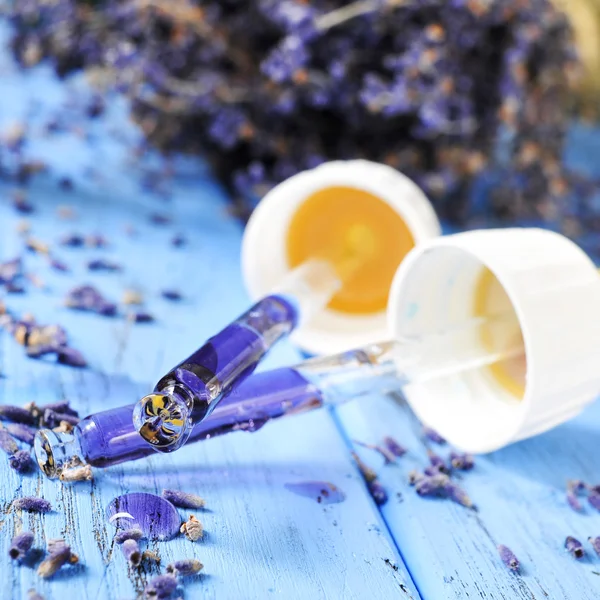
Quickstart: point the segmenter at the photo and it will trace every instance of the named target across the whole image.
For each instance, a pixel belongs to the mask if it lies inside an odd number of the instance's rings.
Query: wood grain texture
[[[253,599],[274,598],[420,598],[379,513],[350,459],[346,443],[328,412],[322,411],[267,427],[253,435],[239,434],[191,446],[173,455],[163,455],[97,472],[95,482],[68,487],[44,479],[37,473],[21,479],[0,456],[0,570],[6,577],[0,596],[4,600],[25,598],[28,588],[36,588],[49,600],[63,598],[115,600],[137,597],[156,569],[128,570],[121,552],[113,544],[113,528],[104,520],[104,508],[115,495],[131,491],[160,492],[165,486],[198,493],[206,498],[208,509],[197,514],[206,527],[205,540],[194,544],[182,538],[149,546],[159,552],[165,564],[176,558],[197,557],[206,565],[203,574],[185,584],[185,598]],[[100,231],[110,239],[107,251],[56,248],[56,254],[74,270],[68,275],[51,271],[42,256],[25,255],[26,268],[44,279],[49,289],[6,298],[14,313],[32,312],[40,322],[64,324],[75,347],[83,351],[93,368],[83,371],[25,358],[23,349],[5,334],[0,337],[0,403],[43,403],[68,397],[82,415],[133,401],[147,392],[165,371],[247,307],[249,300],[242,287],[239,266],[241,226],[226,214],[224,193],[211,179],[186,174],[186,164],[178,161],[179,178],[170,203],[139,191],[139,179],[145,165],[129,163],[122,147],[109,133],[118,128],[120,136],[136,137],[117,103],[107,120],[90,126],[94,141],[90,147],[74,134],[51,139],[32,137],[30,152],[54,165],[51,173],[35,182],[29,195],[37,210],[31,217],[32,236],[51,243],[70,230],[86,233]],[[110,300],[118,301],[125,287],[136,287],[146,296],[146,309],[157,317],[156,323],[131,325],[122,318],[109,319],[69,310],[61,304],[68,288],[86,281],[98,286]],[[48,539],[64,536],[80,557],[80,564],[44,583],[31,568],[11,564],[6,552],[13,534],[22,528],[33,530],[38,548]],[[0,99],[0,126],[31,109],[32,97],[47,91],[44,105],[60,106],[64,98],[44,67],[25,77],[0,60],[0,75],[16,93]],[[8,185],[0,188],[0,261],[22,253],[24,244],[14,230],[19,217],[8,203]],[[284,484],[307,480],[327,480],[342,488],[347,500],[339,504],[322,505],[288,491]],[[23,514],[10,508],[13,498],[33,494],[49,499],[56,510],[45,516]],[[98,255],[123,263],[123,273],[101,274],[86,272],[85,261]],[[268,362],[273,365],[297,360],[297,353],[285,343]],[[148,215],[154,210],[174,215],[174,224],[165,228],[149,224]],[[79,216],[74,222],[61,221],[55,213],[59,204],[73,204]],[[166,302],[158,293],[165,287],[181,289],[185,297],[181,303]],[[61,174],[73,177],[75,192],[59,192],[55,179]],[[168,242],[175,232],[182,232],[190,242],[184,249],[173,249]],[[133,223],[138,235],[127,238],[123,226]],[[91,166],[97,171],[92,179],[81,174]]]

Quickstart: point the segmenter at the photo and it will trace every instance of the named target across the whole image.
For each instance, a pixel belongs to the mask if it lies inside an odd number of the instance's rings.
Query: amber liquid
[[[287,260],[292,269],[310,259],[317,258],[328,260],[335,268],[344,285],[328,304],[328,308],[341,312],[355,314],[377,313],[386,309],[392,280],[399,265],[415,244],[414,238],[405,222],[394,209],[381,199],[363,190],[347,187],[332,187],[318,191],[304,201],[293,216],[289,227],[287,239]]]
[[[497,315],[513,314],[515,318],[510,320],[500,333],[497,328],[482,329],[482,342],[485,348],[494,352],[500,350],[504,347],[511,347],[517,339],[522,344],[522,334],[519,323],[511,302],[503,287],[493,273],[487,269],[483,269],[476,284],[473,311],[476,317],[490,317]],[[526,359],[524,355],[496,363],[486,367],[502,387],[519,399],[523,398],[525,387]]]

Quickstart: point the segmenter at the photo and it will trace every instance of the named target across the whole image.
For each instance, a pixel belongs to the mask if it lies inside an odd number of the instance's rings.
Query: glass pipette
[[[478,343],[484,330],[487,335],[496,328],[503,328],[514,321],[514,315],[503,315],[497,317],[473,319],[444,332],[398,339],[327,357],[310,359],[292,367],[285,367],[252,375],[221,402],[208,417],[194,426],[187,440],[191,443],[235,431],[255,431],[271,420],[326,406],[334,406],[356,397],[398,390],[405,386],[448,376],[463,371],[517,358],[524,358],[523,342],[520,337],[504,347],[490,350]],[[35,451],[39,466],[48,477],[56,478],[64,468],[85,463],[97,467],[106,467],[154,454],[153,449],[137,432],[132,422],[135,405],[129,405],[88,416],[82,420],[71,433],[60,433],[44,429],[36,434]]]

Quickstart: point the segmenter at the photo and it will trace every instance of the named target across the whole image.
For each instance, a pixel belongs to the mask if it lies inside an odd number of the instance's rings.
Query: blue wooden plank
[[[588,536],[596,536],[600,530],[600,514],[588,505],[582,515],[574,513],[566,504],[565,489],[567,479],[580,478],[592,483],[600,481],[598,442],[600,438],[600,403],[596,403],[581,416],[553,431],[477,459],[475,470],[460,475],[460,482],[479,509],[475,512],[445,500],[418,497],[407,481],[409,471],[427,466],[427,457],[420,426],[407,406],[389,397],[373,397],[341,407],[339,417],[349,438],[367,442],[378,442],[386,435],[393,435],[410,450],[396,465],[382,467],[372,452],[363,449],[359,452],[367,462],[376,467],[391,499],[381,512],[424,599],[481,598],[515,600],[520,598],[591,599],[600,597],[600,558],[594,554],[587,541]],[[500,561],[496,548],[497,543],[508,545],[522,561],[522,574],[517,576],[509,572]],[[572,535],[584,542],[589,557],[577,562],[562,548],[567,535]],[[450,448],[431,445],[431,449],[446,456]]]
[[[33,586],[48,598],[118,599],[135,597],[155,570],[128,571],[122,555],[112,544],[112,530],[101,514],[114,495],[135,490],[159,491],[164,487],[184,488],[205,495],[210,509],[201,515],[208,533],[205,541],[195,544],[181,538],[156,546],[164,561],[195,555],[206,565],[205,574],[185,587],[188,598],[311,598],[420,597],[376,508],[348,456],[346,444],[328,413],[324,411],[269,426],[252,435],[239,434],[195,445],[169,456],[158,456],[98,472],[95,481],[67,488],[34,474],[21,479],[0,459],[0,564],[9,584],[0,597],[20,599]],[[36,181],[29,194],[38,211],[31,217],[32,235],[51,243],[68,230],[105,233],[112,245],[105,251],[55,249],[73,269],[71,276],[51,271],[40,256],[26,255],[26,268],[46,280],[47,291],[30,289],[26,295],[7,298],[10,309],[18,313],[30,311],[42,322],[64,324],[72,341],[90,361],[93,369],[81,371],[25,358],[22,349],[6,335],[0,336],[0,396],[0,403],[48,402],[67,397],[83,414],[131,402],[144,393],[164,371],[246,307],[248,300],[240,280],[239,259],[241,227],[226,215],[223,191],[207,177],[181,175],[169,203],[139,191],[139,168],[126,164],[122,145],[105,133],[116,127],[129,138],[136,137],[118,105],[111,108],[108,121],[91,126],[98,139],[92,148],[72,134],[46,140],[33,136],[28,151],[54,165],[52,174]],[[80,556],[82,566],[43,583],[31,569],[9,564],[6,552],[11,537],[20,526],[34,530],[38,547],[47,539],[64,536]],[[108,319],[69,310],[61,304],[67,289],[82,282],[95,283],[111,300],[118,300],[126,287],[136,286],[145,294],[147,309],[158,317],[153,325],[129,325],[123,318]],[[0,76],[13,93],[0,96],[0,127],[29,109],[32,97],[44,97],[44,105],[61,105],[65,91],[54,84],[45,67],[25,77],[0,60]],[[22,252],[22,242],[14,229],[19,218],[7,202],[9,187],[0,189],[0,261]],[[338,485],[346,495],[344,503],[324,505],[290,492],[284,484],[306,480],[326,480]],[[29,494],[43,495],[53,503],[56,512],[43,516],[23,515],[9,508],[13,498]],[[122,274],[88,274],[84,262],[94,256],[110,257],[124,265]],[[151,225],[146,218],[153,209],[173,213],[176,223],[164,229]],[[162,287],[177,287],[185,293],[184,301],[175,305],[159,298]],[[55,214],[58,204],[74,204],[80,218],[72,222],[61,221]],[[269,362],[278,365],[298,358],[291,346],[284,344]],[[76,190],[70,194],[57,190],[55,173],[72,175]],[[174,232],[183,232],[191,242],[183,249],[173,249],[167,243]],[[125,223],[134,223],[139,235],[130,238],[122,234]],[[101,179],[81,176],[89,165],[100,171]]]

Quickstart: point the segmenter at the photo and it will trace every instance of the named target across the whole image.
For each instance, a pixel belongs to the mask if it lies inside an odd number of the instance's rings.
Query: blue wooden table
[[[203,574],[185,584],[185,598],[251,599],[376,598],[596,599],[600,597],[600,558],[594,555],[578,562],[563,551],[564,536],[600,535],[600,515],[588,506],[581,516],[568,509],[563,493],[568,477],[600,483],[600,404],[593,405],[583,416],[549,433],[482,458],[461,482],[480,510],[475,512],[443,500],[420,499],[407,484],[407,472],[426,465],[426,448],[417,422],[400,399],[390,395],[350,403],[335,413],[319,411],[270,424],[254,434],[240,433],[186,447],[177,453],[96,471],[94,481],[69,487],[44,479],[39,472],[20,478],[0,456],[0,545],[1,599],[24,599],[33,587],[49,599],[124,599],[137,597],[157,568],[128,569],[122,554],[113,544],[114,529],[104,520],[104,508],[115,495],[131,491],[160,492],[165,486],[197,493],[206,498],[208,510],[200,514],[206,530],[205,539],[194,544],[182,538],[148,545],[162,556],[163,565],[176,558],[197,557],[206,565]],[[105,251],[57,248],[57,255],[72,267],[70,275],[51,271],[42,257],[26,254],[26,269],[44,278],[47,290],[30,287],[25,295],[6,297],[9,308],[17,313],[32,312],[40,322],[62,324],[91,363],[85,371],[25,358],[23,349],[5,333],[0,338],[0,404],[44,403],[67,398],[83,414],[132,402],[149,390],[161,374],[243,310],[249,301],[241,283],[239,261],[242,226],[227,214],[225,192],[196,165],[177,161],[170,201],[142,190],[140,182],[153,159],[135,162],[127,149],[139,136],[125,118],[125,107],[115,101],[106,117],[86,127],[87,142],[78,131],[45,137],[40,132],[45,119],[87,92],[82,80],[59,86],[45,67],[23,76],[5,57],[0,60],[0,128],[28,114],[33,127],[28,153],[52,163],[50,173],[35,180],[29,195],[37,210],[30,218],[33,236],[53,244],[66,232],[104,232],[111,244]],[[122,318],[111,319],[67,310],[62,302],[68,288],[87,281],[99,287],[108,298],[118,302],[125,288],[138,288],[157,322],[133,325]],[[80,557],[80,564],[45,582],[39,579],[34,569],[10,563],[6,552],[11,538],[21,527],[35,532],[37,546],[43,547],[46,539],[64,537]],[[391,498],[381,509],[374,504],[350,456],[354,441],[379,442],[384,435],[393,435],[409,448],[408,455],[389,467],[372,451],[356,447],[363,459],[377,471]],[[23,253],[23,241],[15,229],[20,218],[8,202],[10,186],[0,183],[0,261]],[[345,502],[326,505],[291,493],[285,484],[309,480],[331,481],[345,493]],[[11,509],[12,500],[23,495],[40,495],[50,500],[56,509],[43,517]],[[513,575],[501,564],[495,548],[499,542],[510,546],[522,561],[522,575]],[[115,259],[125,267],[119,274],[91,274],[84,263],[96,256]],[[265,367],[296,362],[299,354],[285,342],[268,358]],[[173,214],[174,224],[159,228],[149,221],[152,211]],[[184,301],[174,304],[160,297],[161,288],[180,288]],[[56,207],[69,204],[78,212],[75,221],[60,220]],[[60,191],[56,181],[59,176],[73,178],[73,192]],[[177,249],[168,243],[175,233],[183,233],[189,244]],[[135,236],[124,233],[128,223],[136,228]]]

